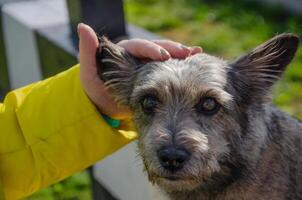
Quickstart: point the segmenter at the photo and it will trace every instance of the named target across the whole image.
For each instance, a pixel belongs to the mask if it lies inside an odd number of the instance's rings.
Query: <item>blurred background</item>
[[[296,0],[138,0],[44,0],[28,1],[0,0],[0,4],[2,13],[0,39],[0,99],[2,99],[9,90],[55,74],[77,63],[77,45],[76,26],[78,22],[84,22],[90,25],[101,34],[105,34],[115,41],[129,37],[137,37],[150,39],[159,37],[166,38],[181,42],[187,45],[197,45],[203,47],[204,51],[230,60],[279,33],[290,32],[302,36],[302,0]],[[55,200],[60,199],[79,199],[83,200],[98,199],[155,199],[156,189],[151,189],[142,173],[142,167],[138,158],[134,158],[135,144],[130,144],[130,146],[90,169],[79,173],[63,181],[38,192],[27,199]],[[302,49],[300,45],[297,55],[282,79],[274,89],[274,103],[282,109],[302,120]],[[136,193],[148,194],[145,198]],[[130,153],[132,157],[128,159]]]

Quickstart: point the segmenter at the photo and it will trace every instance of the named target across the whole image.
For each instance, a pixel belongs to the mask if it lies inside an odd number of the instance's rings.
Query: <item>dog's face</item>
[[[274,38],[263,44],[246,55],[232,62],[228,62],[206,54],[199,54],[183,60],[170,60],[162,62],[141,63],[102,37],[100,41],[100,50],[97,54],[97,59],[99,63],[99,75],[116,98],[118,102],[131,108],[139,136],[139,152],[144,162],[150,181],[154,182],[167,191],[176,191],[191,190],[201,187],[208,189],[215,185],[221,187],[230,183],[240,175],[240,171],[248,168],[252,161],[256,161],[265,136],[261,134],[261,121],[258,117],[265,112],[264,106],[267,102],[267,96],[272,85],[282,74],[288,63],[292,60],[298,45],[298,37],[288,34],[284,34]],[[250,130],[251,126],[259,124],[258,131]]]

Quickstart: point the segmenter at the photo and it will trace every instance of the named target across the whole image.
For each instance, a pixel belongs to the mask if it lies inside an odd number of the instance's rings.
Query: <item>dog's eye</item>
[[[208,97],[204,97],[206,98],[202,98],[200,102],[198,103],[196,107],[197,111],[205,115],[212,115],[217,113],[221,106],[214,98]]]
[[[141,106],[143,110],[146,114],[153,114],[158,104],[158,99],[156,97],[152,96],[148,96],[144,98],[141,101]]]

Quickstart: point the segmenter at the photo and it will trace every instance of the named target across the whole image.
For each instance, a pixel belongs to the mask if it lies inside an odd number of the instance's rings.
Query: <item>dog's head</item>
[[[223,187],[241,176],[241,172],[257,161],[262,146],[266,137],[263,123],[266,110],[265,106],[269,101],[268,95],[272,86],[281,76],[283,72],[294,56],[299,41],[297,36],[290,34],[282,34],[271,39],[235,61],[229,62],[204,53],[193,56],[183,60],[170,60],[163,62],[142,63],[126,53],[123,49],[113,44],[104,38],[100,38],[100,47],[97,55],[99,75],[118,102],[131,108],[139,136],[139,152],[142,157],[150,180],[168,191],[175,191],[192,190],[198,187],[207,189]]]

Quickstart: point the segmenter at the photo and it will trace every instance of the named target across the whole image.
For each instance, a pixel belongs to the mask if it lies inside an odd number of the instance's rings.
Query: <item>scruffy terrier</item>
[[[204,53],[195,55],[184,60],[171,59],[164,62],[156,62],[142,63],[105,38],[100,38],[100,45],[97,55],[99,75],[118,102],[129,107],[133,112],[133,120],[140,135],[138,145],[140,154],[143,160],[150,181],[157,184],[171,199],[190,200],[279,200],[289,199],[293,200],[302,199],[302,123],[279,110],[271,104],[270,91],[275,82],[279,79],[294,56],[298,46],[299,41],[298,37],[292,34],[281,34],[271,39],[240,58],[230,62],[218,58]]]

